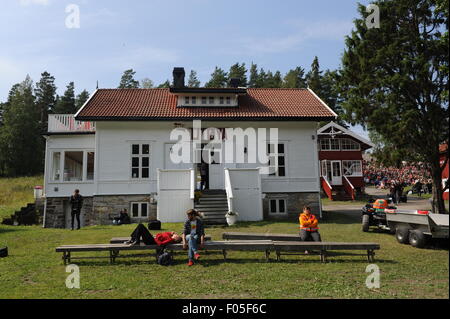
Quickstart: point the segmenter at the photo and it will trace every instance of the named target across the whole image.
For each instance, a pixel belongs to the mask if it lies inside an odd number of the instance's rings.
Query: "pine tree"
[[[48,116],[49,113],[52,113],[56,103],[56,87],[54,83],[55,78],[45,71],[41,75],[40,81],[36,83],[35,96],[36,94],[36,106],[40,113],[41,132],[45,132],[47,130]]]
[[[154,84],[152,80],[148,78],[145,78],[141,80],[140,84],[140,88],[147,89],[153,88],[154,86]]]
[[[305,71],[304,69],[300,67],[296,67],[295,69],[292,69],[287,72],[283,80],[283,87],[286,88],[306,88],[307,86],[305,76]]]
[[[241,64],[237,63],[233,65],[230,68],[228,75],[228,85],[231,78],[237,78],[241,81],[239,85],[245,87],[247,86],[247,70],[244,63]]]
[[[119,84],[118,88],[124,89],[133,88],[139,88],[139,81],[135,80],[134,77],[134,76],[136,72],[132,70],[134,69],[128,69],[130,70],[125,70],[121,78],[120,84]]]
[[[54,111],[55,114],[75,114],[77,110],[76,108],[75,101],[75,95],[74,82],[70,82],[67,86],[63,96],[58,98]]]
[[[248,83],[248,87],[251,88],[256,88],[257,86],[258,78],[259,76],[257,68],[257,65],[252,62],[251,66],[249,71],[250,75]]]
[[[75,106],[77,112],[85,103],[89,98],[90,95],[89,95],[88,91],[84,90],[79,94],[78,94],[75,101]]]
[[[161,84],[156,88],[170,88],[171,84],[169,80],[167,80],[163,83]]]
[[[256,87],[259,88],[263,88],[267,87],[266,85],[267,79],[267,75],[263,68],[261,68],[259,72],[259,74],[256,83]]]
[[[196,88],[200,87],[201,82],[198,80],[197,73],[195,70],[191,70],[190,73],[188,80],[188,84],[187,86],[192,88]]]
[[[346,39],[346,48],[343,55],[340,85],[345,98],[343,105],[347,118],[352,124],[360,124],[378,133],[385,141],[420,159],[429,166],[433,182],[433,211],[445,213],[442,188],[442,167],[440,163],[439,144],[448,140],[449,123],[448,102],[442,92],[448,91],[448,65],[449,61],[448,38],[444,36],[448,31],[448,0],[445,10],[436,5],[436,1],[384,0],[373,2],[379,7],[382,20],[379,28],[368,29],[365,22],[368,14],[364,5],[358,5],[360,17],[354,21],[355,29]]]
[[[228,79],[228,75],[227,74],[223,69],[219,68],[216,66],[214,71],[211,75],[211,79],[205,85],[205,87],[212,88],[223,88],[227,86]]]
[[[320,71],[320,67],[318,58],[316,55],[311,65],[311,69],[308,73],[306,77],[308,87],[312,90],[317,94],[317,92],[320,92],[321,88],[321,77],[322,71]]]
[[[11,89],[7,102],[8,106],[3,115],[3,126],[0,127],[0,174],[11,177],[32,175],[43,172],[43,158],[44,140],[41,134],[39,121],[41,115],[35,104],[35,97],[33,94],[33,83],[28,75],[25,80]]]

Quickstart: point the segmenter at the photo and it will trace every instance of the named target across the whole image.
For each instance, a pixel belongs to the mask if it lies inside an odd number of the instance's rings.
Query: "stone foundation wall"
[[[310,206],[313,214],[319,218],[320,214],[319,192],[313,192],[303,193],[298,192],[294,193],[267,193],[263,201],[263,214],[265,220],[286,220],[296,222],[298,222],[298,217],[302,210],[304,205]],[[274,215],[269,213],[270,203],[270,199],[282,199],[286,200],[287,210],[287,214]]]
[[[157,208],[156,204],[150,204],[151,195],[113,195],[111,196],[94,196],[93,204],[93,208],[89,217],[90,221],[90,225],[100,225],[111,224],[110,216],[118,216],[120,211],[123,209],[127,209],[132,222],[133,223],[142,222],[144,223],[150,220],[156,220],[157,214]],[[131,202],[144,202],[149,203],[149,208],[148,217],[144,218],[133,218],[131,211]]]
[[[47,203],[45,217],[45,228],[66,228],[66,212],[70,204],[69,201],[69,197],[65,198],[47,198]],[[91,197],[83,197],[83,206],[81,212],[82,217],[79,219],[84,220],[84,225],[91,225],[92,208],[93,198]]]

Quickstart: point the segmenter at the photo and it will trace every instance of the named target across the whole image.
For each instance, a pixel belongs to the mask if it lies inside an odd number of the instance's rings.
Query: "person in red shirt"
[[[174,232],[168,232],[158,233],[154,238],[149,231],[144,225],[140,223],[136,228],[131,235],[131,239],[124,244],[135,245],[139,245],[142,239],[145,245],[155,245],[161,246],[173,243],[178,243],[182,240],[181,236]]]

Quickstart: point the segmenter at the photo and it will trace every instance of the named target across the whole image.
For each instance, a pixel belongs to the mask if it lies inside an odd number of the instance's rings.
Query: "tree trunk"
[[[432,201],[432,212],[435,213],[443,214],[447,213],[445,207],[443,196],[442,183],[442,170],[440,166],[439,159],[436,161],[432,161],[431,166],[431,174],[433,182]]]

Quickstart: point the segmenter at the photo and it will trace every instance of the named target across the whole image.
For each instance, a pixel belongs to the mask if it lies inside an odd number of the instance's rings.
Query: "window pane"
[[[275,147],[275,145],[270,143],[269,145],[268,143],[268,152],[269,154],[274,153]]]
[[[285,201],[283,200],[279,200],[279,213],[285,213]]]
[[[339,143],[339,139],[333,139],[329,140],[331,141],[331,149],[334,150],[339,150],[340,148]]]
[[[149,154],[149,144],[143,144],[142,147],[142,154],[145,155]]]
[[[64,165],[64,181],[82,181],[83,169],[83,153],[82,151],[79,151],[75,152],[65,152]]]
[[[202,104],[206,104],[207,102],[207,97],[202,97]]]
[[[87,180],[93,180],[94,178],[94,165],[95,153],[93,152],[88,152],[87,155]]]
[[[278,165],[284,166],[285,164],[285,157],[283,156],[279,156],[278,159]]]
[[[141,217],[147,217],[148,204],[146,203],[142,203],[141,206]]]
[[[185,98],[185,104],[189,104],[189,97],[185,97],[184,100]]]
[[[133,144],[132,147],[132,154],[139,154],[139,145],[137,144]]]
[[[226,97],[226,104],[231,104],[231,98],[230,97]]]
[[[224,97],[220,97],[219,100],[220,100],[220,104],[224,104]]]
[[[133,203],[132,206],[132,216],[134,217],[138,217],[139,215],[139,204],[137,203]]]
[[[142,178],[149,178],[149,168],[142,168]]]
[[[196,97],[194,96],[190,99],[192,100],[192,104],[196,104]]]
[[[285,176],[285,167],[279,167],[278,170],[278,176]]]
[[[276,200],[270,200],[270,212],[275,213],[277,211],[276,204]]]
[[[133,157],[132,160],[132,167],[139,167],[139,157]]]
[[[53,153],[52,168],[52,180],[55,181],[59,181],[60,179],[60,165],[61,153],[59,152],[55,152]]]
[[[132,178],[139,178],[139,168],[132,168]]]
[[[142,167],[149,167],[149,157],[142,157]]]
[[[278,144],[278,153],[284,153],[285,152],[284,148],[284,144]]]
[[[209,103],[212,104],[214,103],[214,97],[209,97]]]

